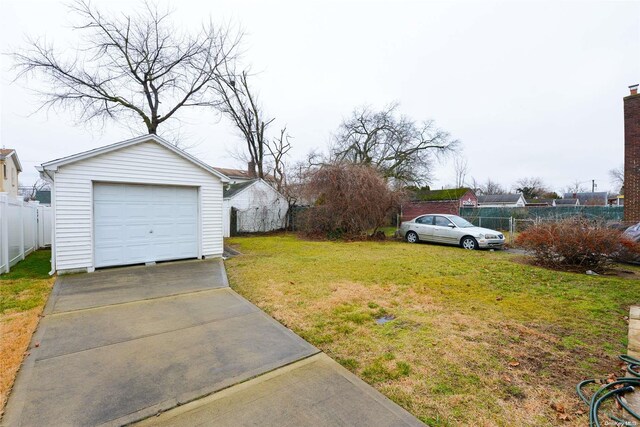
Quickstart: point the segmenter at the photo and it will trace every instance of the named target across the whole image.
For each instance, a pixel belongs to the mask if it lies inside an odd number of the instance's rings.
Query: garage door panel
[[[121,206],[119,205],[110,204],[109,202],[101,201],[100,202],[96,202],[96,206],[101,210],[102,214],[100,220],[103,221],[111,218],[115,218],[119,219],[121,216]]]
[[[104,224],[97,228],[96,226],[94,236],[96,243],[100,243],[101,245],[108,242],[116,242],[120,240],[122,225],[114,225]]]
[[[141,224],[136,224],[128,223],[121,229],[123,229],[126,241],[141,241],[146,242],[151,237],[149,236],[151,227],[147,223]]]
[[[98,184],[94,184],[94,230],[95,266],[100,267],[185,258],[193,258],[198,256],[198,195],[197,188],[124,184]]]
[[[175,211],[174,211],[176,216],[181,217],[193,217],[194,213],[194,206],[188,205],[179,205]],[[197,212],[197,208],[196,206],[196,210]]]

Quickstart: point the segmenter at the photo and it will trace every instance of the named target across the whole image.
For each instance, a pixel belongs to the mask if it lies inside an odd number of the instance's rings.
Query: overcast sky
[[[175,9],[175,22],[188,29],[211,16],[214,22],[232,21],[246,30],[244,62],[251,65],[264,109],[276,119],[273,134],[285,123],[294,137],[293,158],[301,158],[312,149],[325,149],[338,125],[355,107],[365,104],[378,108],[399,101],[401,112],[418,120],[431,119],[462,142],[470,176],[482,182],[489,178],[510,187],[518,178],[537,176],[557,191],[578,180],[589,188],[594,178],[600,191],[612,188],[607,170],[623,164],[623,121],[622,98],[629,93],[628,86],[640,82],[640,1],[465,2],[339,1],[162,1]],[[2,55],[0,145],[16,149],[23,164],[22,183],[31,184],[38,178],[34,166],[49,160],[126,139],[136,132],[111,122],[103,128],[77,125],[69,112],[35,112],[39,101],[27,88],[37,87],[37,81],[12,83],[11,57]],[[63,1],[1,0],[0,33],[2,53],[23,47],[25,36],[44,36],[61,50],[75,46],[78,35],[69,29],[72,20]],[[229,124],[211,112],[191,110],[184,113],[179,133],[194,155],[215,166],[242,166],[227,153],[242,142]],[[456,182],[450,163],[438,165],[432,189]],[[107,10],[129,10],[131,2],[93,1]]]

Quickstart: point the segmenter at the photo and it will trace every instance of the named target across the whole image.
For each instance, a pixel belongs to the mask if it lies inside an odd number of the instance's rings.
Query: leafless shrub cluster
[[[558,221],[541,223],[530,227],[519,235],[516,240],[516,244],[523,248],[532,252],[536,263],[546,267],[570,270],[592,270],[598,272],[604,272],[611,264],[632,253],[640,254],[640,248],[638,244],[623,237],[621,231],[607,227],[604,223],[582,218],[573,217]]]
[[[305,186],[304,192],[307,199],[315,201],[315,205],[303,213],[301,228],[307,235],[324,236],[331,238],[345,238],[350,239],[364,237],[369,230],[373,230],[372,236],[380,226],[384,225],[388,213],[401,203],[402,197],[401,192],[390,189],[386,181],[378,171],[370,166],[347,163],[340,163],[329,165],[325,165],[313,172]]]

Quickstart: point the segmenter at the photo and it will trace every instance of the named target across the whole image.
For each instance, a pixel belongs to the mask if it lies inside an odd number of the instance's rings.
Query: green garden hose
[[[626,355],[621,355],[619,359],[628,364],[627,372],[633,376],[618,378],[614,381],[608,382],[608,379],[599,380],[595,379],[584,380],[576,386],[576,391],[581,400],[589,407],[589,427],[601,427],[598,413],[601,406],[606,400],[614,398],[619,403],[621,408],[630,416],[640,421],[640,415],[627,405],[622,396],[626,393],[635,391],[635,387],[640,387],[640,359]],[[607,416],[621,426],[634,426],[638,423],[628,421],[607,412]],[[583,393],[583,388],[590,384],[604,384],[589,398]]]

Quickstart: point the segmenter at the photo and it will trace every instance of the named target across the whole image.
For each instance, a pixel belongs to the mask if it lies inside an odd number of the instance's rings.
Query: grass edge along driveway
[[[624,317],[630,305],[640,300],[638,269],[633,278],[585,275],[552,271],[523,264],[516,256],[505,252],[465,251],[458,248],[424,244],[412,245],[400,242],[332,242],[308,241],[285,235],[234,238],[227,241],[244,254],[225,261],[231,287],[429,425],[502,425],[507,426],[584,425],[586,418],[573,390],[576,382],[584,378],[605,376],[617,366],[616,355],[625,352],[627,329]],[[382,325],[375,320],[384,316],[394,319]]]
[[[55,278],[49,275],[51,250],[39,250],[27,256],[25,260],[13,266],[9,273],[0,275],[0,417],[3,412],[10,391],[42,312],[52,288]]]

